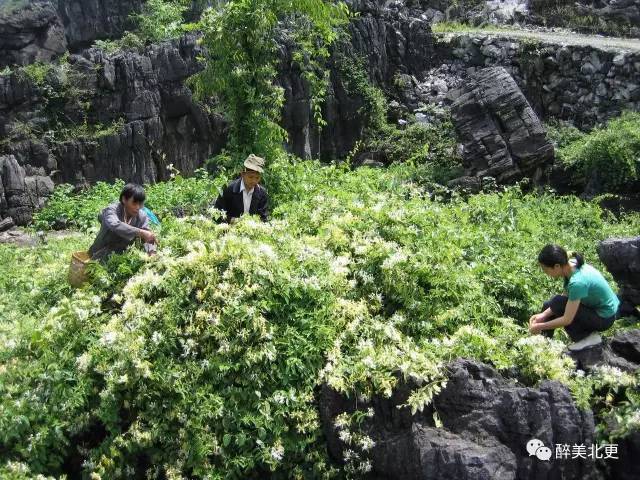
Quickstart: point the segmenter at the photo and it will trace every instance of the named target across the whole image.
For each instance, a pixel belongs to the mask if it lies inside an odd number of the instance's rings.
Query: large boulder
[[[331,456],[341,463],[348,447],[342,440],[334,419],[341,413],[369,407],[374,411],[373,417],[364,421],[360,428],[375,441],[370,453],[372,477],[378,479],[428,480],[449,479],[596,479],[600,477],[592,459],[587,458],[542,460],[529,454],[526,447],[529,440],[538,439],[554,453],[556,444],[592,444],[594,439],[594,421],[591,411],[582,411],[577,408],[568,389],[556,381],[544,381],[536,388],[527,387],[503,377],[492,367],[472,360],[458,359],[448,366],[450,373],[447,385],[434,399],[430,407],[413,415],[406,408],[397,408],[405,404],[415,384],[400,382],[389,399],[374,397],[368,405],[346,398],[326,386],[321,387],[320,412]],[[436,427],[433,417],[435,411],[443,425]]]
[[[452,92],[449,96],[452,101],[452,117],[458,136],[464,147],[463,162],[466,170],[464,176],[479,177],[489,176],[495,177],[498,183],[509,183],[527,176],[536,179],[540,177],[545,166],[552,162],[554,157],[553,146],[547,138],[545,129],[511,75],[502,67],[493,67],[480,70],[470,76],[461,88]]]
[[[619,293],[620,297],[635,305],[640,305],[640,237],[633,238],[613,238],[605,240],[599,243],[597,250],[600,259],[614,278],[619,287]]]

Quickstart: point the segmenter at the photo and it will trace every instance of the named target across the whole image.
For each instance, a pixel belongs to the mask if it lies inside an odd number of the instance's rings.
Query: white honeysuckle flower
[[[367,435],[363,435],[359,442],[360,446],[362,450],[367,451],[374,447],[375,446],[375,442],[368,436]]]
[[[103,334],[99,340],[101,344],[106,346],[111,345],[116,342],[116,341],[118,337],[118,333],[113,331],[108,331],[104,333]]]
[[[367,367],[371,369],[373,369],[376,367],[376,363],[375,362],[371,356],[366,356],[362,361],[363,364]]]
[[[270,454],[272,458],[276,461],[280,461],[283,459],[284,453],[284,447],[280,444],[275,444],[271,449]]]
[[[397,264],[406,261],[408,258],[404,252],[400,251],[396,251],[390,256],[386,258],[382,264],[382,269],[389,269],[393,267]]]
[[[261,243],[260,245],[259,243],[257,250],[261,253],[267,257],[272,260],[276,260],[278,258],[277,254],[271,246],[265,243]]]
[[[151,337],[151,341],[156,345],[158,345],[163,339],[164,338],[162,333],[158,331],[154,331]]]
[[[92,359],[91,355],[87,352],[84,352],[84,353],[76,358],[76,365],[79,371],[84,372],[86,372],[88,369]]]
[[[336,429],[340,429],[346,427],[349,423],[348,415],[346,413],[342,413],[337,416],[336,417],[334,421],[334,425]]]
[[[345,462],[349,462],[353,459],[357,458],[357,456],[356,452],[350,449],[346,449],[343,454],[344,460]]]
[[[633,427],[636,426],[640,427],[640,410],[639,410],[635,412],[628,418],[628,424]]]
[[[351,433],[347,430],[341,430],[338,435],[340,440],[345,443],[350,443],[352,439],[352,437]]]
[[[362,473],[367,473],[371,471],[372,469],[372,465],[369,459],[365,461],[360,463],[360,467],[359,468]]]

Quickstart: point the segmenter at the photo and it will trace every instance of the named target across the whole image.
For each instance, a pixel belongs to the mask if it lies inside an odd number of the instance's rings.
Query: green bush
[[[138,24],[138,31],[141,37],[147,40],[156,42],[177,37],[183,33],[183,16],[189,8],[191,4],[191,0],[147,0],[144,5],[140,14],[132,15]]]
[[[53,65],[40,62],[35,62],[28,65],[19,68],[18,73],[24,75],[32,81],[34,85],[42,87],[45,83],[47,75],[51,72],[54,67]]]
[[[588,179],[590,178],[600,184],[602,191],[620,191],[637,181],[640,177],[640,113],[627,112],[612,120],[605,127],[597,128],[585,135],[581,135],[571,129],[568,139],[566,132],[563,144],[557,149],[558,157],[566,166],[574,167]]]
[[[328,462],[317,406],[316,389],[323,381],[349,396],[365,399],[391,393],[399,378],[412,378],[423,384],[409,398],[406,408],[421,410],[446,382],[444,364],[461,355],[490,362],[500,369],[515,369],[528,386],[549,378],[568,383],[585,407],[597,390],[576,376],[572,362],[560,354],[565,337],[558,331],[554,340],[527,334],[526,321],[560,285],[545,277],[535,262],[540,247],[551,240],[585,253],[587,261],[602,269],[594,249],[599,239],[637,232],[640,217],[634,214],[615,221],[594,204],[575,199],[523,193],[516,188],[464,199],[454,196],[447,205],[431,200],[415,181],[420,167],[400,163],[383,170],[349,168],[281,158],[270,166],[267,179],[272,193],[273,219],[267,224],[245,215],[237,225],[218,225],[201,215],[164,219],[159,255],[151,260],[135,248],[116,258],[103,269],[94,271],[94,282],[74,292],[63,286],[70,245],[24,249],[0,247],[0,279],[20,277],[7,295],[0,294],[6,312],[15,301],[20,315],[0,324],[0,466],[0,472],[17,470],[54,475],[69,473],[68,463],[81,465],[75,475],[91,478],[330,478],[363,473],[368,467],[365,435],[357,433],[362,452],[343,467]],[[636,424],[622,403],[618,411],[628,432]],[[624,379],[608,382],[622,393],[632,386]],[[369,412],[359,411],[350,419],[335,419],[352,425]],[[42,270],[21,269],[40,261]],[[42,299],[35,311],[27,305],[35,299]],[[181,198],[166,196],[166,207]]]
[[[108,54],[117,52],[117,51],[125,49],[139,49],[144,47],[144,41],[139,35],[134,32],[127,31],[121,38],[113,40],[96,40],[93,45],[94,48],[98,48],[103,50]]]
[[[366,71],[364,59],[341,53],[336,53],[335,58],[336,66],[345,89],[348,95],[361,97],[363,105],[358,111],[358,115],[362,118],[363,124],[366,128],[375,130],[382,128],[386,125],[387,108],[388,108],[386,97],[382,91],[371,83]]]

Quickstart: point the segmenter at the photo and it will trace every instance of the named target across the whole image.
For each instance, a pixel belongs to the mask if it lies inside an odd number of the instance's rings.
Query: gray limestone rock
[[[469,77],[462,87],[449,95],[453,99],[452,108],[452,118],[460,140],[464,146],[463,159],[467,176],[483,177],[494,176],[498,183],[510,183],[525,176],[534,177],[539,176],[543,168],[553,161],[555,151],[546,136],[545,129],[514,80],[504,68],[492,67],[480,70]]]
[[[534,437],[553,449],[556,444],[591,444],[594,438],[594,420],[591,412],[578,410],[567,387],[553,381],[543,381],[538,388],[526,387],[504,377],[491,367],[475,361],[459,359],[448,365],[449,377],[447,385],[434,399],[432,406],[412,416],[408,408],[396,408],[405,403],[414,386],[400,380],[390,399],[374,397],[369,404],[358,404],[359,408],[372,407],[375,416],[364,420],[363,431],[376,442],[371,451],[372,477],[378,479],[434,480],[443,479],[601,479],[592,459],[583,459],[543,461],[528,455],[526,443]],[[321,418],[330,454],[336,461],[341,462],[347,446],[340,438],[334,422],[337,414],[354,411],[355,400],[345,398],[325,385],[321,389],[319,405]],[[432,417],[435,410],[443,425],[436,427]]]
[[[635,305],[640,305],[640,237],[634,238],[613,238],[602,241],[597,247],[598,255],[608,270],[613,276],[619,287],[619,296]]]

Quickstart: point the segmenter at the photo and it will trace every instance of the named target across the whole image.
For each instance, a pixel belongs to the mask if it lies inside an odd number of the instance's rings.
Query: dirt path
[[[459,30],[448,32],[434,32],[435,35],[448,37],[466,35],[484,35],[511,38],[520,39],[530,39],[552,44],[578,46],[590,46],[605,50],[623,50],[635,52],[640,52],[640,39],[607,37],[595,35],[590,35],[568,32],[552,32],[528,30],[508,29],[474,29],[470,28],[469,30]]]

